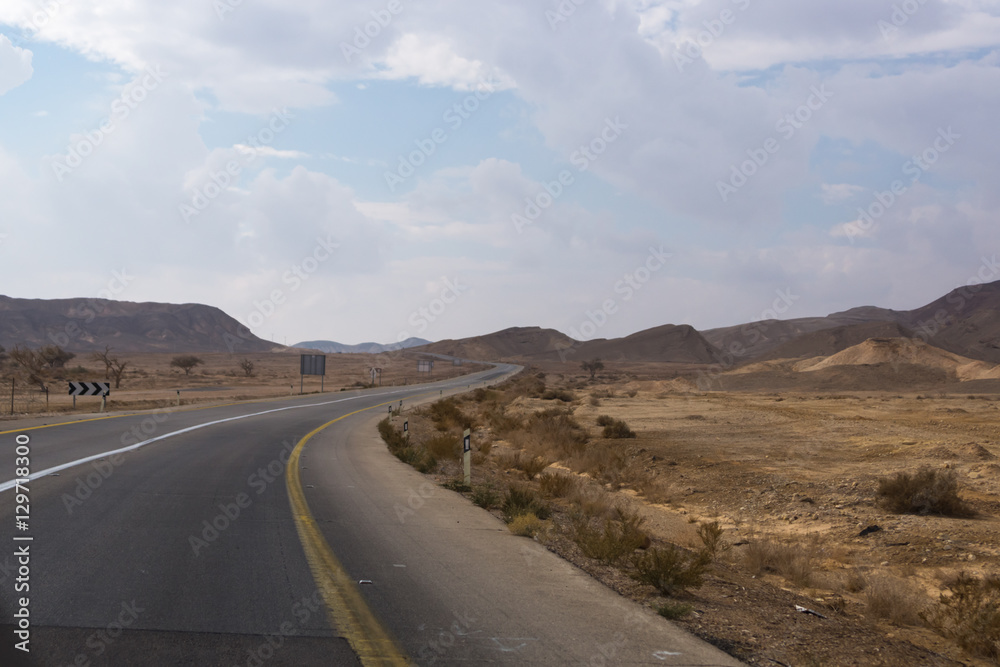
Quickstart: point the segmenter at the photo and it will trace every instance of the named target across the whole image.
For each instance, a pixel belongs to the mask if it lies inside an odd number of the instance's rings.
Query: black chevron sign
[[[68,394],[72,396],[96,396],[110,394],[110,384],[107,382],[71,382],[69,384],[69,390]]]

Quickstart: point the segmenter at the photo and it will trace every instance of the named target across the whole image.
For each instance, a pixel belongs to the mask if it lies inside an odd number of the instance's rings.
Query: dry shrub
[[[609,515],[612,510],[612,505],[607,493],[604,489],[594,485],[587,485],[577,484],[575,489],[571,491],[568,500],[577,507],[588,517],[598,517]]]
[[[532,480],[549,466],[551,462],[540,456],[529,458],[522,458],[518,467],[525,475],[528,480]]]
[[[500,506],[501,502],[501,497],[493,485],[477,485],[473,487],[471,498],[472,502],[481,508],[489,510]]]
[[[566,474],[552,473],[547,473],[539,476],[539,483],[541,492],[546,496],[550,498],[560,498],[565,497],[571,493],[577,486],[577,480],[573,477]]]
[[[583,450],[588,439],[586,432],[570,413],[564,410],[555,409],[537,412],[532,415],[525,426],[525,430],[540,447],[544,451],[552,452],[558,456],[563,457]]]
[[[459,437],[449,434],[441,434],[428,439],[423,445],[431,455],[438,459],[459,459],[461,456],[461,441]]]
[[[523,514],[515,517],[508,525],[509,530],[516,535],[526,537],[533,538],[537,536],[544,538],[548,533],[552,522],[542,520],[533,514]]]
[[[614,418],[608,415],[599,415],[596,420],[597,425],[602,427],[611,425],[615,420]]]
[[[926,605],[926,597],[918,591],[915,587],[905,580],[888,574],[879,574],[869,577],[865,591],[865,600],[868,612],[873,616],[887,620],[896,625],[917,625],[920,621],[921,613]]]
[[[700,523],[698,530],[698,535],[703,545],[705,550],[711,558],[715,558],[719,552],[726,552],[731,546],[722,542],[723,529],[717,521],[712,522]]]
[[[633,398],[637,396],[638,392],[638,390],[633,388],[626,391],[626,396],[630,398]]]
[[[543,400],[558,400],[562,402],[569,403],[575,401],[576,397],[572,392],[561,390],[550,389],[542,393],[541,398]]]
[[[511,523],[516,517],[529,514],[533,515],[540,519],[546,519],[549,515],[549,510],[546,504],[541,500],[533,489],[527,486],[510,485],[501,505],[501,510],[506,523]]]
[[[474,427],[473,419],[462,411],[459,406],[459,401],[454,397],[449,397],[430,404],[426,410],[429,417],[434,423],[436,428],[441,431],[446,431],[452,427],[456,427],[462,429]]]
[[[607,439],[627,439],[636,438],[637,434],[631,429],[625,421],[617,419],[612,419],[610,423],[605,424],[603,429],[602,436]]]
[[[420,472],[425,473],[430,472],[437,464],[436,460],[432,454],[422,447],[411,446],[405,436],[391,424],[388,418],[385,418],[378,423],[378,429],[382,438],[386,443],[390,452],[403,462],[412,466]]]
[[[809,550],[799,545],[779,543],[771,538],[760,538],[750,541],[745,554],[746,565],[751,572],[758,576],[765,573],[772,573],[780,575],[799,586],[806,587],[810,584],[812,572],[812,555]]]
[[[502,406],[490,406],[484,413],[484,418],[496,437],[504,438],[510,433],[523,428],[523,423],[519,417],[512,415],[507,415]]]
[[[922,615],[928,624],[940,633],[956,642],[961,648],[971,654],[985,657],[1000,664],[1000,577],[994,575],[980,579],[961,571],[955,579],[946,585],[946,593],[942,593],[939,606]]]
[[[665,547],[655,547],[633,556],[632,563],[636,571],[630,575],[638,581],[653,586],[664,595],[670,596],[689,588],[698,587],[702,584],[704,575],[711,563],[711,558],[706,551],[688,552],[674,545],[669,545]]]
[[[590,406],[595,407],[600,407],[601,403],[600,399],[595,395],[592,394],[588,400]]]
[[[571,535],[573,540],[587,557],[595,559],[607,565],[617,564],[637,549],[648,545],[650,538],[640,529],[644,520],[635,513],[616,508],[616,518],[606,518],[601,527],[595,528],[587,517],[578,515],[573,518]]]
[[[885,478],[879,481],[878,492],[880,503],[884,508],[895,513],[906,514],[935,515],[959,517],[972,515],[972,510],[958,497],[958,483],[954,471],[941,471],[924,468],[913,474],[901,472],[890,478]]]

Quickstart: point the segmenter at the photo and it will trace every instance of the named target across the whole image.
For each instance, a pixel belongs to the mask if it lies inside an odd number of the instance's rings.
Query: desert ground
[[[430,373],[417,373],[417,355],[404,352],[378,355],[346,354],[326,354],[326,376],[322,379],[318,376],[299,376],[301,351],[241,354],[195,354],[202,362],[187,374],[179,368],[170,366],[177,354],[126,354],[121,356],[128,364],[119,389],[112,378],[107,410],[129,410],[155,408],[179,404],[183,405],[286,396],[302,392],[336,392],[342,389],[371,386],[370,367],[382,368],[381,385],[386,386],[409,384],[449,378],[486,367],[474,365],[454,366],[449,362],[438,359]],[[14,417],[51,413],[94,412],[100,409],[101,399],[93,396],[77,397],[75,411],[72,397],[68,395],[68,381],[105,381],[104,364],[85,355],[81,355],[67,363],[65,368],[50,371],[46,381],[48,396],[37,386],[20,381],[14,388]],[[0,419],[11,418],[11,385],[8,379],[6,387],[0,390]],[[249,376],[240,365],[246,359],[254,365]]]
[[[449,407],[417,409],[393,420],[409,419],[412,438],[434,454],[434,464],[415,464],[510,522],[511,529],[564,556],[623,594],[660,610],[698,635],[753,665],[997,665],[1000,642],[1000,585],[977,598],[955,583],[961,573],[984,582],[1000,573],[1000,399],[995,393],[698,391],[679,379],[628,379],[641,374],[614,368],[593,380],[580,373],[545,373],[536,367],[500,391],[478,391]],[[698,534],[708,524],[722,530],[702,585],[679,586],[668,595],[634,579],[637,565],[630,564],[650,543],[619,557],[595,558],[584,553],[584,538],[602,530],[623,538],[630,513],[654,546],[678,545],[693,554],[709,546]],[[879,482],[923,470],[954,477],[965,511],[953,516],[897,513],[884,506]],[[454,447],[463,419],[474,427],[473,484],[464,490]],[[511,487],[526,488],[546,508],[540,520],[518,521],[508,507]],[[624,421],[635,438],[604,438],[597,422],[601,415]]]

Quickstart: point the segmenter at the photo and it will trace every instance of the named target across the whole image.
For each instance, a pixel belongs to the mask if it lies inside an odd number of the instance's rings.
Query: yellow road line
[[[324,538],[309,509],[302,487],[299,468],[300,455],[305,445],[312,437],[336,422],[362,412],[394,403],[389,401],[343,415],[317,428],[302,438],[291,454],[286,469],[286,484],[296,526],[311,571],[337,629],[347,640],[364,666],[408,666],[410,662],[386,630],[375,617],[356,586]]]

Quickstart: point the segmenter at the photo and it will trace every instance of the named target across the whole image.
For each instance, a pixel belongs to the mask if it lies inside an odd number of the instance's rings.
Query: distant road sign
[[[105,395],[110,393],[110,383],[106,382],[74,382],[70,381],[68,395],[73,396],[98,396]]]
[[[312,375],[325,376],[325,367],[326,355],[312,355],[302,354],[300,363],[301,369],[301,375]]]
[[[430,360],[417,360],[417,372],[424,372],[428,373],[432,372],[433,368],[434,362]]]

